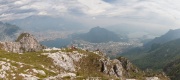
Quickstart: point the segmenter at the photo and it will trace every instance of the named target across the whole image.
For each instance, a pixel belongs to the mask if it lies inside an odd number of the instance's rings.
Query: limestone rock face
[[[58,66],[66,70],[67,71],[76,71],[76,67],[75,62],[78,62],[81,58],[85,56],[86,55],[81,54],[77,52],[76,51],[67,53],[59,51],[60,52],[52,53],[44,53],[44,55],[49,55],[47,56],[53,59],[53,63],[57,66]]]
[[[111,60],[109,59],[103,59],[99,60],[101,61],[101,72],[102,72],[110,76],[115,76],[120,78],[121,79],[125,79],[125,77],[130,77],[132,72],[135,73],[139,73],[140,72],[139,69],[132,65],[132,63],[131,63],[126,59],[122,57],[119,57],[121,58]]]
[[[45,48],[45,47],[38,43],[38,41],[34,38],[35,37],[28,33],[22,33],[15,42],[0,42],[1,46],[0,44],[0,48],[6,51],[8,51],[16,53],[31,52],[39,51]]]
[[[126,72],[124,73],[128,76],[132,76],[129,74],[131,72],[138,73],[141,71],[136,67],[127,59],[123,57],[118,57],[120,58],[117,58],[122,64],[123,67]]]
[[[122,77],[123,76],[122,72],[123,74],[123,69],[122,64],[119,60],[115,59],[113,60],[101,60],[101,72],[102,72],[111,76]]]

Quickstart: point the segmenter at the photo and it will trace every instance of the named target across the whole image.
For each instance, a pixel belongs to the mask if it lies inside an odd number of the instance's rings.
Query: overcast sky
[[[103,26],[112,25],[118,25],[124,23],[144,26],[149,27],[162,29],[165,28],[180,28],[180,0],[0,0],[0,20],[2,21],[6,21],[20,19],[25,18],[29,16],[36,15],[42,15],[56,17],[64,17],[68,19],[70,19],[81,22],[84,24],[96,26],[97,25]]]

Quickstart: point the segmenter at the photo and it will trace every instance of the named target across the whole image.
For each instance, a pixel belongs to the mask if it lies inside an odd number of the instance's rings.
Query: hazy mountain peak
[[[157,37],[148,43],[143,46],[148,47],[149,47],[153,44],[162,44],[167,42],[173,40],[180,38],[180,29],[171,30],[173,29],[170,30],[165,34],[159,37]]]
[[[89,32],[84,34],[78,35],[80,39],[90,42],[95,43],[99,43],[113,41],[120,41],[120,39],[118,35],[113,32],[108,30],[104,28],[99,27],[95,27],[91,29],[90,30]]]
[[[7,23],[4,23],[0,21],[0,40],[3,41],[13,41],[17,36],[20,31],[21,30],[18,26]]]
[[[52,30],[53,31],[69,31],[78,30],[83,28],[82,25],[81,23],[80,25],[80,23],[76,21],[68,20],[65,18],[61,17],[57,17],[43,16],[31,16],[23,19],[21,19],[10,21],[10,23],[17,25],[23,29],[27,30],[28,31],[39,31],[37,32],[42,31],[40,32]]]
[[[107,29],[99,27],[98,25],[97,27],[91,28],[89,32],[89,33],[98,32],[111,32],[107,30]]]

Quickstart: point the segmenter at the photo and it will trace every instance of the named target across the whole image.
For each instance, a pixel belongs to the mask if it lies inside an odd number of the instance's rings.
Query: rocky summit
[[[35,51],[39,51],[45,48],[45,47],[38,43],[38,42],[34,37],[34,36],[28,33],[24,33],[20,34],[20,35],[15,42],[0,42],[0,48],[3,50],[16,53],[31,52]]]

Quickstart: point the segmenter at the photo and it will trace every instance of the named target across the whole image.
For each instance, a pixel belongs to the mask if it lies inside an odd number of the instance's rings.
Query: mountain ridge
[[[18,36],[21,31],[19,30],[21,30],[18,26],[7,23],[4,23],[0,21],[0,41],[11,41],[16,40],[14,39]]]
[[[105,42],[114,41],[116,42],[121,40],[118,35],[113,32],[108,30],[104,28],[102,28],[98,26],[98,27],[91,28],[90,31],[84,34],[75,35],[74,37],[77,39],[81,39],[92,43],[101,43]]]
[[[179,63],[180,56],[179,51],[180,53],[180,39],[179,37],[180,33],[180,29],[176,29],[174,30],[170,30],[165,34],[157,38],[156,38],[147,44],[146,43],[143,47],[135,48],[133,49],[128,52],[122,54],[121,56],[122,56],[126,57],[132,61],[135,65],[144,70],[145,69],[152,69],[156,71],[163,71],[173,80],[179,80],[178,74],[179,74],[180,67],[178,61]]]
[[[173,29],[169,30],[168,32],[163,35],[159,37],[157,37],[144,45],[144,47],[148,47],[146,48],[151,47],[152,44],[162,44],[167,42],[173,40],[180,38],[180,29],[171,30]]]
[[[148,69],[150,68],[154,70],[160,70],[166,72],[169,77],[173,80],[179,80],[178,74],[180,73],[178,72],[180,69],[179,63],[176,62],[179,62],[180,56],[179,51],[180,53],[180,39],[175,39],[177,40],[170,41],[166,43],[159,45],[155,48],[149,51],[144,53],[145,55],[142,56],[134,60],[132,60],[133,63],[142,69]]]
[[[41,16],[37,15],[35,16],[30,16],[26,18],[22,19],[14,20],[13,21],[9,21],[9,23],[16,25],[17,25],[23,29],[27,31],[33,31],[37,32],[42,31],[40,32],[45,31],[50,31],[48,30],[57,31],[69,31],[76,30],[74,31],[78,30],[77,31],[83,28],[84,29],[80,23],[75,21],[72,21],[68,19],[68,20],[63,17],[60,18],[47,16]],[[74,27],[75,26],[77,27]]]

